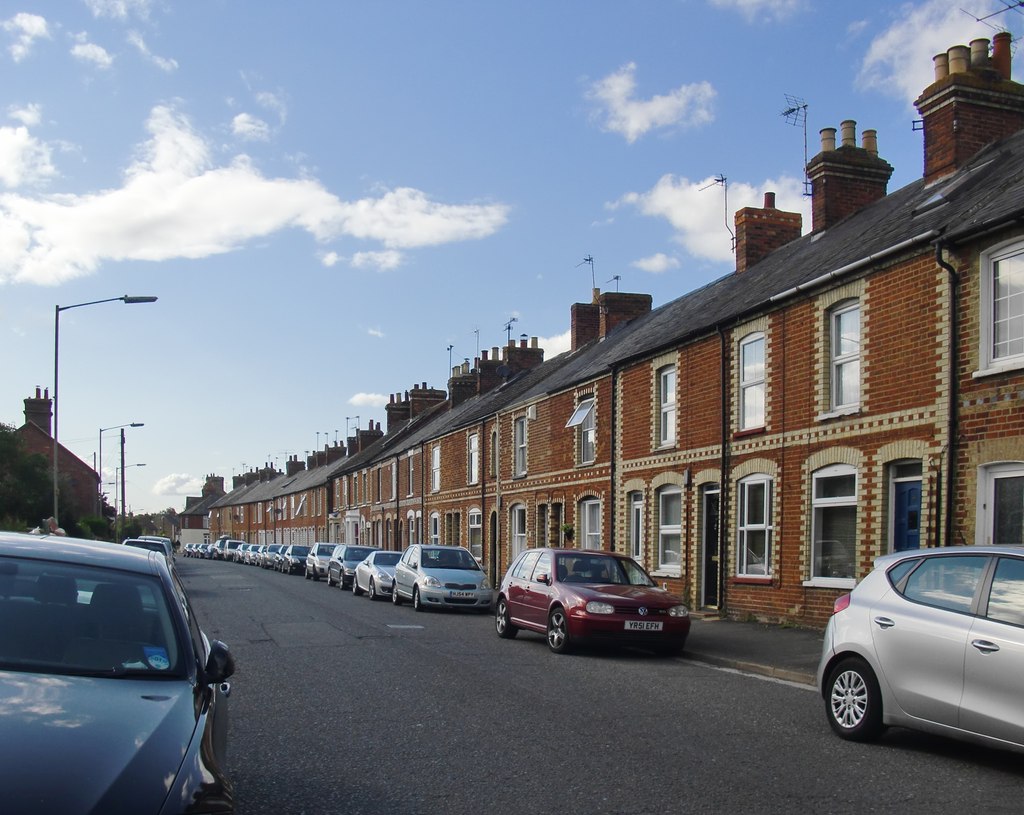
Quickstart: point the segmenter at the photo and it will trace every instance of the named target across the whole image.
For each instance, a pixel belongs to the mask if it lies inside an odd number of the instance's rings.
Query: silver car
[[[977,547],[969,546],[907,551],[877,558],[874,570],[849,594],[839,598],[825,632],[822,657],[816,674],[831,728],[844,739],[867,741],[877,738],[888,725],[896,725],[1024,752],[1024,707],[1020,702],[1024,688],[1024,546]]]
[[[336,546],[336,543],[319,542],[315,542],[311,548],[306,558],[305,569],[304,575],[307,580],[311,579],[319,581],[320,577],[326,577],[328,562]]]
[[[395,551],[378,550],[369,555],[355,567],[352,586],[353,595],[361,595],[365,592],[370,599],[374,600],[382,596],[386,597],[391,595],[395,567],[402,553]]]
[[[409,600],[417,612],[429,608],[462,608],[490,612],[493,599],[492,588],[480,566],[469,550],[462,547],[437,545],[414,545],[405,551],[396,566],[392,600],[395,605],[400,605],[405,600]]]

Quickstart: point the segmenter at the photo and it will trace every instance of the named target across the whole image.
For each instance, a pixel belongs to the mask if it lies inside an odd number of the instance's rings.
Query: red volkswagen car
[[[498,637],[513,638],[521,628],[544,634],[552,651],[565,654],[580,642],[605,642],[650,648],[660,654],[675,655],[683,650],[690,627],[689,611],[679,598],[660,588],[635,561],[624,555],[601,551],[547,548],[526,550],[515,559],[502,581],[496,605],[495,625]]]

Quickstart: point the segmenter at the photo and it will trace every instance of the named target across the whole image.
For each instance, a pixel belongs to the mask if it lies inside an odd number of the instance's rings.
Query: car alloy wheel
[[[414,586],[413,590],[412,599],[412,604],[415,611],[419,612],[424,611],[424,607],[422,603],[418,586]]]
[[[354,596],[360,596],[363,592],[359,587],[358,582],[355,575],[352,579],[352,584],[351,589]]]
[[[311,575],[309,571],[308,567],[305,567],[304,572],[304,576],[306,580],[310,580],[311,579]]]
[[[497,605],[495,615],[495,626],[498,637],[509,639],[514,638],[518,632],[518,628],[512,624],[508,607],[507,602],[504,598],[500,598]]]
[[[329,570],[327,571],[326,577],[327,583],[329,587],[333,587],[334,586],[334,582],[332,578],[331,577]]]
[[[555,653],[564,654],[571,650],[570,638],[566,614],[562,608],[557,607],[549,613],[547,632],[547,639],[550,649]]]
[[[399,594],[397,587],[397,583],[392,583],[392,601],[393,605],[398,606],[402,605],[402,599]]]
[[[377,595],[373,578],[370,578],[368,585],[368,589],[367,593],[368,597],[371,601],[377,599]]]
[[[842,738],[854,741],[868,741],[876,739],[883,730],[881,696],[875,676],[866,663],[857,658],[846,658],[832,670],[828,681],[825,701],[829,722],[833,730]]]

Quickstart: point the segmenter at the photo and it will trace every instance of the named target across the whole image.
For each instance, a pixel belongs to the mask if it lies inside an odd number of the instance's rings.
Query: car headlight
[[[683,618],[688,616],[688,608],[683,605],[677,605],[670,608],[668,612],[671,617]]]
[[[604,602],[596,601],[591,601],[586,604],[586,612],[593,614],[613,614],[615,610],[613,605]]]
[[[435,577],[428,575],[424,575],[423,580],[423,584],[428,587],[435,588],[441,587],[441,582]]]
[[[489,590],[492,588],[490,583],[488,579],[484,578],[481,582],[479,589],[482,590]]]
[[[381,571],[377,571],[374,575],[375,579],[378,583],[385,584],[391,582],[392,578],[391,576]]]

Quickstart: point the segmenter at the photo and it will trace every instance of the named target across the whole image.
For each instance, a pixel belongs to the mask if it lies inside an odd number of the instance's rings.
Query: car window
[[[544,575],[550,580],[551,572],[551,552],[543,552],[537,561],[537,564],[533,571],[532,576],[533,580],[537,580],[539,576]]]
[[[532,575],[534,567],[539,559],[540,553],[536,551],[526,553],[521,557],[516,566],[513,573],[513,578],[527,580]]]
[[[991,587],[986,617],[995,621],[1024,626],[1024,559],[1012,558],[1000,558],[997,564]]]
[[[920,560],[915,558],[901,561],[889,570],[887,574],[890,582],[894,587],[899,588],[899,584],[909,572],[910,572],[919,564]]]
[[[907,599],[952,611],[967,612],[971,610],[975,592],[988,561],[986,556],[937,556],[924,559],[920,566],[907,579],[903,594]]]
[[[451,547],[428,548],[423,550],[423,567],[434,569],[469,570],[480,570],[479,565],[470,552],[461,548]]]
[[[400,557],[400,553],[396,552],[377,552],[373,560],[374,564],[380,566],[391,566],[396,565]]]
[[[344,556],[344,560],[348,561],[359,560],[363,560],[374,551],[372,547],[348,547],[345,551]]]
[[[74,564],[3,557],[0,568],[0,668],[16,671],[109,677],[138,676],[182,676],[184,665],[172,609],[162,583],[157,576]]]
[[[309,551],[308,547],[302,546],[292,546],[292,555],[296,557],[303,557],[307,555]]]

